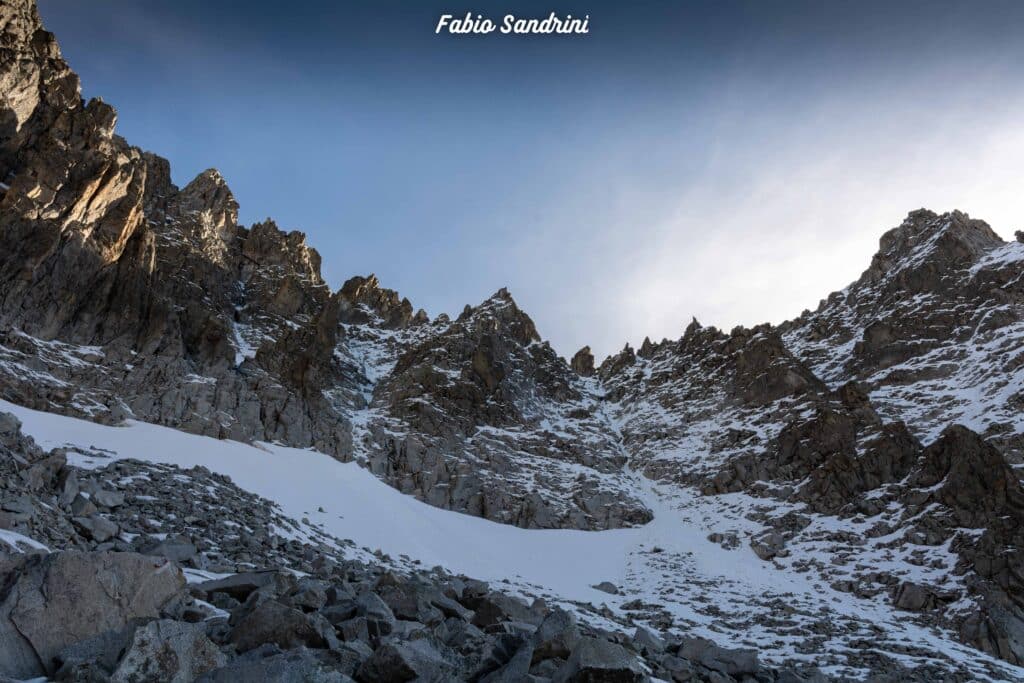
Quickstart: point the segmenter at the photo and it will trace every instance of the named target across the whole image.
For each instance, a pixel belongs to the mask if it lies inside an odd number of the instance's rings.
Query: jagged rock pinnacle
[[[594,356],[589,346],[584,346],[573,355],[570,364],[571,368],[579,375],[585,377],[590,377],[595,373]]]

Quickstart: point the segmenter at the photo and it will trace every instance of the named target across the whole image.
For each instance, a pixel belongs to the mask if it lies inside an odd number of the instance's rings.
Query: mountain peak
[[[179,192],[176,200],[182,215],[191,215],[196,218],[198,235],[212,250],[220,252],[235,239],[237,231],[239,205],[222,175],[215,169],[210,168],[200,173]]]
[[[574,354],[571,360],[570,365],[573,370],[581,376],[588,377],[593,375],[595,371],[594,356],[589,346],[584,346]]]
[[[378,277],[372,273],[367,276],[354,276],[344,283],[338,294],[341,305],[341,321],[351,323],[370,323],[375,316],[385,328],[398,329],[408,327],[412,324],[419,324],[428,320],[424,311],[414,314],[413,306],[409,300],[400,296],[397,291],[381,287]]]
[[[268,218],[262,222],[254,224],[247,233],[242,248],[243,255],[254,263],[263,266],[287,266],[316,285],[324,285],[321,273],[321,258],[317,250],[307,245],[305,232],[297,231],[282,231],[272,219]]]
[[[878,252],[874,256],[871,264],[861,277],[861,282],[878,283],[893,277],[903,271],[918,270],[925,266],[928,270],[969,267],[986,253],[1004,244],[1002,240],[986,222],[972,218],[967,214],[957,210],[941,214],[925,209],[919,209],[909,213],[906,219],[898,226],[884,233],[880,239]]]
[[[540,342],[541,338],[532,319],[518,306],[507,288],[503,287],[475,307],[467,306],[459,317],[459,321],[491,321],[486,323],[505,327],[516,341],[525,346],[533,342]]]

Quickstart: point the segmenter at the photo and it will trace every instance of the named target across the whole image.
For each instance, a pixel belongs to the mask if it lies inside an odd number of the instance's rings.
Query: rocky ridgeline
[[[0,465],[3,469],[0,525],[12,532],[0,538],[0,675],[18,679],[43,676],[59,681],[394,681],[645,681],[651,675],[678,681],[825,681],[816,671],[779,671],[762,666],[754,650],[728,650],[696,637],[664,638],[642,627],[605,630],[579,623],[574,615],[538,600],[529,603],[478,581],[409,565],[400,569],[387,557],[357,556],[349,545],[281,517],[273,504],[234,487],[226,478],[203,471],[120,460],[97,470],[68,465],[68,454],[59,449],[46,454],[21,434],[15,417],[0,412]],[[52,554],[31,537],[64,549]]]
[[[505,289],[455,318],[428,316],[372,276],[353,278],[333,292],[320,276],[320,257],[298,232],[283,232],[270,220],[248,227],[238,226],[237,204],[217,171],[206,171],[182,189],[171,184],[168,163],[114,135],[115,111],[101,100],[81,101],[79,84],[29,0],[14,0],[0,10],[0,397],[29,407],[114,423],[129,417],[219,438],[276,441],[358,461],[389,484],[432,505],[529,528],[607,529],[642,524],[651,518],[630,475],[638,470],[668,491],[703,493],[702,504],[719,499],[758,530],[710,529],[710,541],[755,554],[781,571],[810,572],[831,589],[898,609],[924,628],[953,628],[965,642],[1013,663],[1024,664],[1020,467],[1024,461],[1024,241],[1005,243],[985,224],[959,213],[914,212],[882,237],[878,253],[860,279],[791,322],[722,331],[693,321],[679,338],[626,349],[598,364],[586,347],[567,362],[555,354]],[[57,548],[144,553],[157,546],[186,568],[223,573],[286,566],[312,575],[353,548],[289,521],[212,474],[122,461],[71,482],[66,454],[56,452],[5,464],[8,487],[0,524]],[[675,661],[696,661],[673,643],[650,669],[686,681]],[[169,502],[182,484],[202,500],[210,515],[194,519],[187,502]],[[275,656],[318,667],[325,658],[307,653]],[[132,504],[104,505],[112,481]],[[537,677],[557,677],[554,667],[528,657]],[[32,497],[49,486],[55,500],[41,503]],[[217,508],[216,499],[248,503]]]
[[[475,308],[467,307],[455,322],[440,321],[436,331],[407,344],[389,373],[376,385],[362,448],[374,472],[432,504],[526,527],[600,529],[627,526],[648,521],[651,514],[631,495],[623,470],[627,460],[599,413],[598,397],[539,336],[530,318],[520,310],[505,289]]]
[[[833,293],[815,310],[779,327],[788,347],[833,388],[852,379],[862,383],[883,418],[904,421],[921,440],[932,442],[949,424],[962,423],[996,443],[1016,464],[1024,461],[1024,292],[1024,242],[1005,242],[984,223],[957,211],[941,215],[918,209],[880,239],[880,248],[862,277],[841,292]]]
[[[540,344],[532,323],[504,294],[467,311],[458,321],[433,321],[372,278],[356,277],[333,294],[320,277],[320,258],[299,232],[283,233],[271,220],[246,228],[238,226],[237,205],[222,176],[210,169],[180,190],[171,183],[167,161],[132,147],[114,133],[115,111],[100,100],[80,101],[78,79],[62,59],[54,38],[41,27],[33,3],[21,0],[0,8],[4,48],[0,79],[6,84],[2,115],[9,117],[0,149],[2,243],[0,262],[0,397],[25,405],[111,423],[129,417],[220,438],[277,441],[366,462],[388,482],[433,504],[527,527],[609,528],[646,521],[650,514],[616,480],[624,458],[596,421],[580,413],[578,379],[547,345]],[[450,352],[443,371],[423,364]],[[552,425],[544,421],[547,413],[566,416]],[[523,446],[531,455],[530,463],[516,458]],[[437,405],[422,415],[427,399]]]

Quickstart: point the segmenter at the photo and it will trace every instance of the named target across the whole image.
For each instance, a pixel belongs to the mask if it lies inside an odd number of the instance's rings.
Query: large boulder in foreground
[[[181,570],[167,560],[130,553],[119,553],[66,551],[43,556],[32,556],[5,564],[0,562],[2,592],[0,596],[0,675],[16,678],[27,678],[54,673],[56,656],[67,646],[112,630],[122,629],[133,619],[151,619],[159,616],[160,608],[186,584]]]
[[[168,683],[189,683],[204,673],[227,665],[227,657],[206,637],[204,625],[167,620],[157,620],[135,630],[131,644],[111,678],[111,683],[138,683],[142,681],[162,681]]]

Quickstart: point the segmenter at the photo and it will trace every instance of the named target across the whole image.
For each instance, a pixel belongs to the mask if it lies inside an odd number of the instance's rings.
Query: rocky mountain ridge
[[[30,1],[16,0],[0,7],[0,361],[0,398],[24,406],[116,425],[129,418],[223,439],[282,443],[358,462],[395,488],[434,506],[526,528],[604,530],[645,525],[653,515],[635,475],[655,483],[706,524],[710,542],[749,551],[778,570],[810,574],[826,588],[904,611],[923,627],[949,629],[964,642],[1013,664],[1024,665],[1024,565],[1020,556],[1024,446],[1024,242],[1005,242],[984,223],[960,213],[915,212],[881,238],[879,251],[860,279],[790,322],[724,331],[691,322],[680,338],[626,349],[597,365],[586,347],[566,363],[545,341],[505,289],[457,316],[431,318],[372,276],[352,278],[335,292],[322,280],[319,255],[299,232],[283,232],[270,220],[246,228],[238,224],[238,205],[220,174],[209,169],[181,189],[171,182],[168,161],[133,147],[114,133],[116,112],[102,100],[81,101],[79,84]]]

